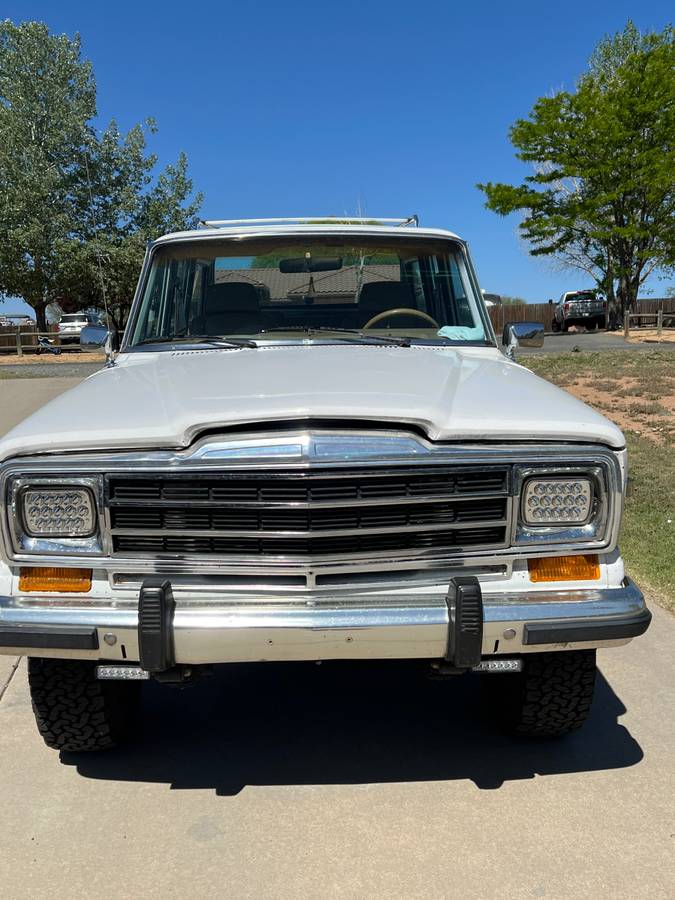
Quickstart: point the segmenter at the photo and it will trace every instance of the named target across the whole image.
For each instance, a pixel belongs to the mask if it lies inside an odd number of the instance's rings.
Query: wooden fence
[[[0,326],[0,354],[17,354],[17,329],[21,333],[21,345],[24,351],[28,353],[34,353],[37,347],[37,325],[31,326],[20,326],[19,329],[15,326]],[[57,335],[57,325],[49,325],[46,333]]]
[[[488,308],[496,335],[500,337],[505,323],[512,322],[532,321],[543,323],[547,332],[552,331],[552,321],[555,304],[543,303],[536,303],[532,304],[505,305]],[[638,303],[635,313],[655,315],[660,311],[675,313],[675,297],[667,298],[641,299]],[[645,319],[645,325],[651,320]],[[653,326],[655,317],[651,321]]]

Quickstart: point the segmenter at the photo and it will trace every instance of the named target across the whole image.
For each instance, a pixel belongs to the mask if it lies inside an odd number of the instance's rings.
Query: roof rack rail
[[[321,224],[325,223],[348,224],[394,224],[402,227],[409,226],[419,227],[419,218],[416,214],[408,217],[398,218],[365,217],[341,216],[343,217],[320,216],[240,219],[222,220],[200,220],[199,224],[204,227],[225,227],[238,225],[271,224],[293,223],[298,224]]]

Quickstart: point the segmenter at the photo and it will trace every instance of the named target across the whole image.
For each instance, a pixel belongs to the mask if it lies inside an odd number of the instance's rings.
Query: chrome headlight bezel
[[[98,476],[83,477],[11,476],[8,482],[7,493],[10,533],[14,552],[18,554],[85,556],[99,556],[104,554],[101,533],[102,478]],[[34,489],[48,491],[86,490],[91,501],[93,523],[87,534],[75,536],[53,534],[49,535],[32,534],[25,522],[23,505],[26,492]]]
[[[577,466],[524,466],[516,467],[514,482],[514,494],[518,498],[517,509],[517,520],[514,532],[513,546],[545,544],[565,544],[582,543],[591,549],[595,543],[599,546],[605,543],[610,524],[611,502],[611,474],[608,467],[596,465],[583,465]],[[522,507],[525,495],[525,487],[530,480],[583,480],[590,481],[591,495],[589,514],[583,522],[573,523],[558,523],[547,522],[540,525],[526,522]]]

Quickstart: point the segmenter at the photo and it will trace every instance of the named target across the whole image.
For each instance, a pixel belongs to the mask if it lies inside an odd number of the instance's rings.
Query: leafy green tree
[[[43,23],[31,22],[16,26],[6,20],[0,24],[0,295],[14,295],[23,298],[35,311],[39,328],[46,328],[45,312],[47,305],[58,300],[61,289],[60,251],[73,229],[76,219],[75,191],[79,176],[80,162],[79,152],[90,136],[88,122],[96,113],[94,80],[90,64],[80,59],[80,37],[51,36]]]
[[[193,197],[185,154],[154,178],[157,157],[147,152],[146,135],[156,130],[152,119],[122,135],[114,120],[100,136],[91,124],[96,112],[96,89],[91,65],[80,58],[80,37],[54,36],[43,23],[30,22],[17,26],[7,21],[0,24],[0,296],[19,296],[34,308],[39,328],[46,328],[46,307],[70,310],[108,305],[113,323],[120,329],[128,312],[147,241],[164,232],[194,226],[202,196]]]
[[[201,193],[192,198],[193,184],[187,173],[187,157],[181,153],[175,165],[168,165],[153,183],[152,172],[156,164],[156,155],[146,153],[146,132],[155,132],[154,122],[148,119],[143,126],[135,126],[124,136],[113,121],[98,141],[86,150],[85,180],[80,186],[80,202],[79,230],[64,249],[63,264],[71,302],[78,308],[90,306],[107,307],[112,324],[120,331],[124,326],[132,300],[147,243],[163,233],[196,227],[197,213],[202,201]]]
[[[566,266],[578,268],[591,275],[608,301],[610,324],[616,324],[622,311],[634,306],[640,285],[656,269],[675,265],[675,196],[673,176],[675,169],[675,40],[672,26],[659,33],[640,34],[630,21],[622,33],[602,40],[591,57],[589,70],[579,78],[575,92],[562,91],[537,100],[528,118],[517,120],[509,135],[519,158],[534,165],[534,173],[518,185],[491,183],[477,185],[487,196],[486,206],[501,215],[523,211],[520,233],[530,245],[530,254],[555,256]]]

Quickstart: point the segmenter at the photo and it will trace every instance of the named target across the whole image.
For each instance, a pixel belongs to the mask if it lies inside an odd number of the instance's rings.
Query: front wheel
[[[523,671],[517,674],[482,675],[483,691],[490,717],[504,730],[516,735],[531,737],[557,737],[579,729],[588,718],[593,698],[596,673],[596,650],[579,650],[523,655]]]
[[[140,683],[134,682],[100,681],[96,678],[95,663],[31,657],[28,661],[28,675],[32,705],[38,729],[48,747],[62,751],[81,752],[111,749],[124,739],[134,721],[140,695]]]

